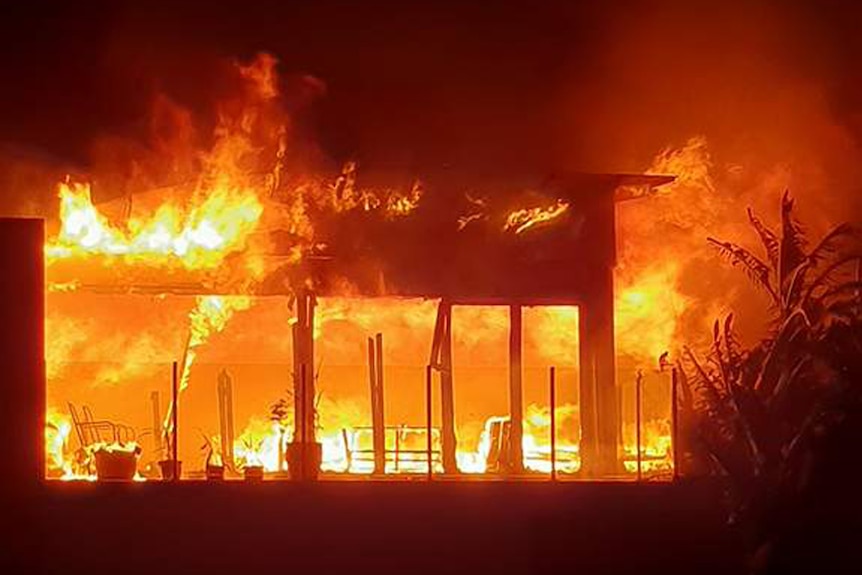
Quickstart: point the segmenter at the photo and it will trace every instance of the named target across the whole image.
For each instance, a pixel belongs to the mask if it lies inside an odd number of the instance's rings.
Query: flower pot
[[[220,481],[224,479],[224,466],[208,465],[206,467],[206,479],[209,481]]]
[[[254,482],[262,481],[264,476],[264,468],[261,466],[246,466],[243,471],[245,481]]]
[[[163,460],[158,462],[162,478],[165,481],[169,481],[174,480],[175,477],[180,479],[182,472],[182,462],[180,461],[174,462],[174,460]]]
[[[289,443],[286,450],[286,459],[290,476],[294,480],[315,480],[318,476],[322,459],[322,443],[315,442],[315,443]]]
[[[130,481],[134,479],[137,466],[137,452],[124,450],[113,450],[101,449],[94,452],[94,457],[97,477],[99,481]]]

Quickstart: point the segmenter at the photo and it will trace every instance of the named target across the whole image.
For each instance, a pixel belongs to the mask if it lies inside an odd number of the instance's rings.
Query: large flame
[[[54,259],[95,255],[120,257],[129,263],[173,265],[177,263],[189,269],[213,269],[223,262],[226,255],[244,248],[247,237],[254,230],[264,208],[253,191],[234,188],[227,181],[223,181],[207,194],[199,205],[184,207],[171,203],[162,204],[153,215],[143,218],[131,218],[122,226],[114,225],[92,204],[89,184],[65,182],[59,185],[61,227],[56,239],[45,248],[49,262]]]
[[[179,390],[183,391],[188,387],[191,370],[197,355],[197,349],[206,343],[212,335],[223,331],[235,312],[249,309],[253,301],[247,296],[202,296],[197,298],[196,306],[189,314],[190,325],[188,338],[182,364],[182,371],[179,382]]]

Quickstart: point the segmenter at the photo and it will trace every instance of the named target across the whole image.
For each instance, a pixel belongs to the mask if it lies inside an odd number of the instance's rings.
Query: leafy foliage
[[[742,267],[747,276],[770,297],[773,320],[768,336],[750,349],[743,349],[734,333],[732,314],[713,325],[712,346],[702,356],[686,348],[681,367],[686,388],[684,395],[695,420],[695,434],[714,467],[728,479],[733,503],[732,520],[747,528],[754,549],[775,538],[784,527],[787,511],[798,507],[812,488],[812,470],[823,438],[850,421],[854,406],[862,399],[862,280],[862,254],[859,231],[847,223],[835,228],[811,249],[802,227],[793,217],[793,202],[786,192],[781,201],[781,225],[778,233],[769,229],[749,210],[747,217],[764,247],[765,259],[736,244],[708,239],[731,264]]]

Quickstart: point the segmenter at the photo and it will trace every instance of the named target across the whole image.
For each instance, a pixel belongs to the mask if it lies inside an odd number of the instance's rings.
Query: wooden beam
[[[609,268],[601,278],[602,287],[598,292],[597,302],[594,306],[593,339],[592,346],[595,358],[595,370],[598,440],[602,472],[606,474],[616,474],[622,470],[622,461],[620,455],[619,411],[617,401],[616,362],[614,344],[614,333],[613,270]]]
[[[297,320],[293,327],[294,364],[293,368],[294,378],[294,442],[303,443],[315,443],[315,382],[316,376],[314,360],[313,329],[314,323],[315,299],[310,290],[302,289],[296,294]]]
[[[162,437],[164,426],[161,418],[160,407],[160,394],[158,390],[151,391],[150,397],[152,418],[152,438],[154,453],[159,454],[162,449]]]
[[[377,333],[375,349],[376,353],[376,373],[377,377],[376,384],[377,389],[376,398],[376,408],[377,416],[379,421],[378,425],[379,429],[377,438],[377,444],[375,448],[375,456],[380,460],[375,462],[375,467],[379,463],[380,473],[385,473],[386,451],[385,428],[384,389],[383,337],[383,333]]]
[[[579,449],[581,460],[581,473],[586,476],[592,476],[597,466],[598,453],[597,438],[597,409],[596,402],[594,357],[591,346],[592,340],[590,333],[592,319],[590,307],[586,305],[579,308],[579,398],[578,402],[580,427],[580,436]]]
[[[440,353],[441,364],[440,368],[441,400],[441,429],[442,435],[441,439],[442,459],[444,473],[451,474],[458,474],[457,461],[457,440],[455,431],[454,408],[454,390],[452,364],[452,340],[451,305],[448,301],[442,300],[437,313],[443,317]]]
[[[517,473],[523,472],[523,451],[522,447],[523,431],[523,400],[522,377],[522,310],[520,305],[514,304],[509,307],[510,316],[509,335],[509,387],[510,429],[509,454],[508,460],[511,467],[510,471]]]
[[[230,376],[226,370],[222,370],[218,375],[217,390],[219,409],[219,415],[221,446],[223,463],[229,469],[234,470],[233,446],[234,440],[234,434],[232,400],[232,381]]]
[[[385,427],[382,396],[382,337],[379,333],[376,339],[368,337],[368,357],[369,379],[372,419],[372,433],[374,457],[374,474],[385,474],[386,451],[385,440]]]

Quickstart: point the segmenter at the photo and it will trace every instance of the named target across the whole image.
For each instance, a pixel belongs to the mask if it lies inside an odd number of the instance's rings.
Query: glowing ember
[[[526,208],[514,211],[508,214],[504,228],[505,231],[513,231],[517,234],[520,234],[534,226],[543,223],[556,219],[568,210],[569,206],[567,202],[558,199],[552,206],[544,207]]]

